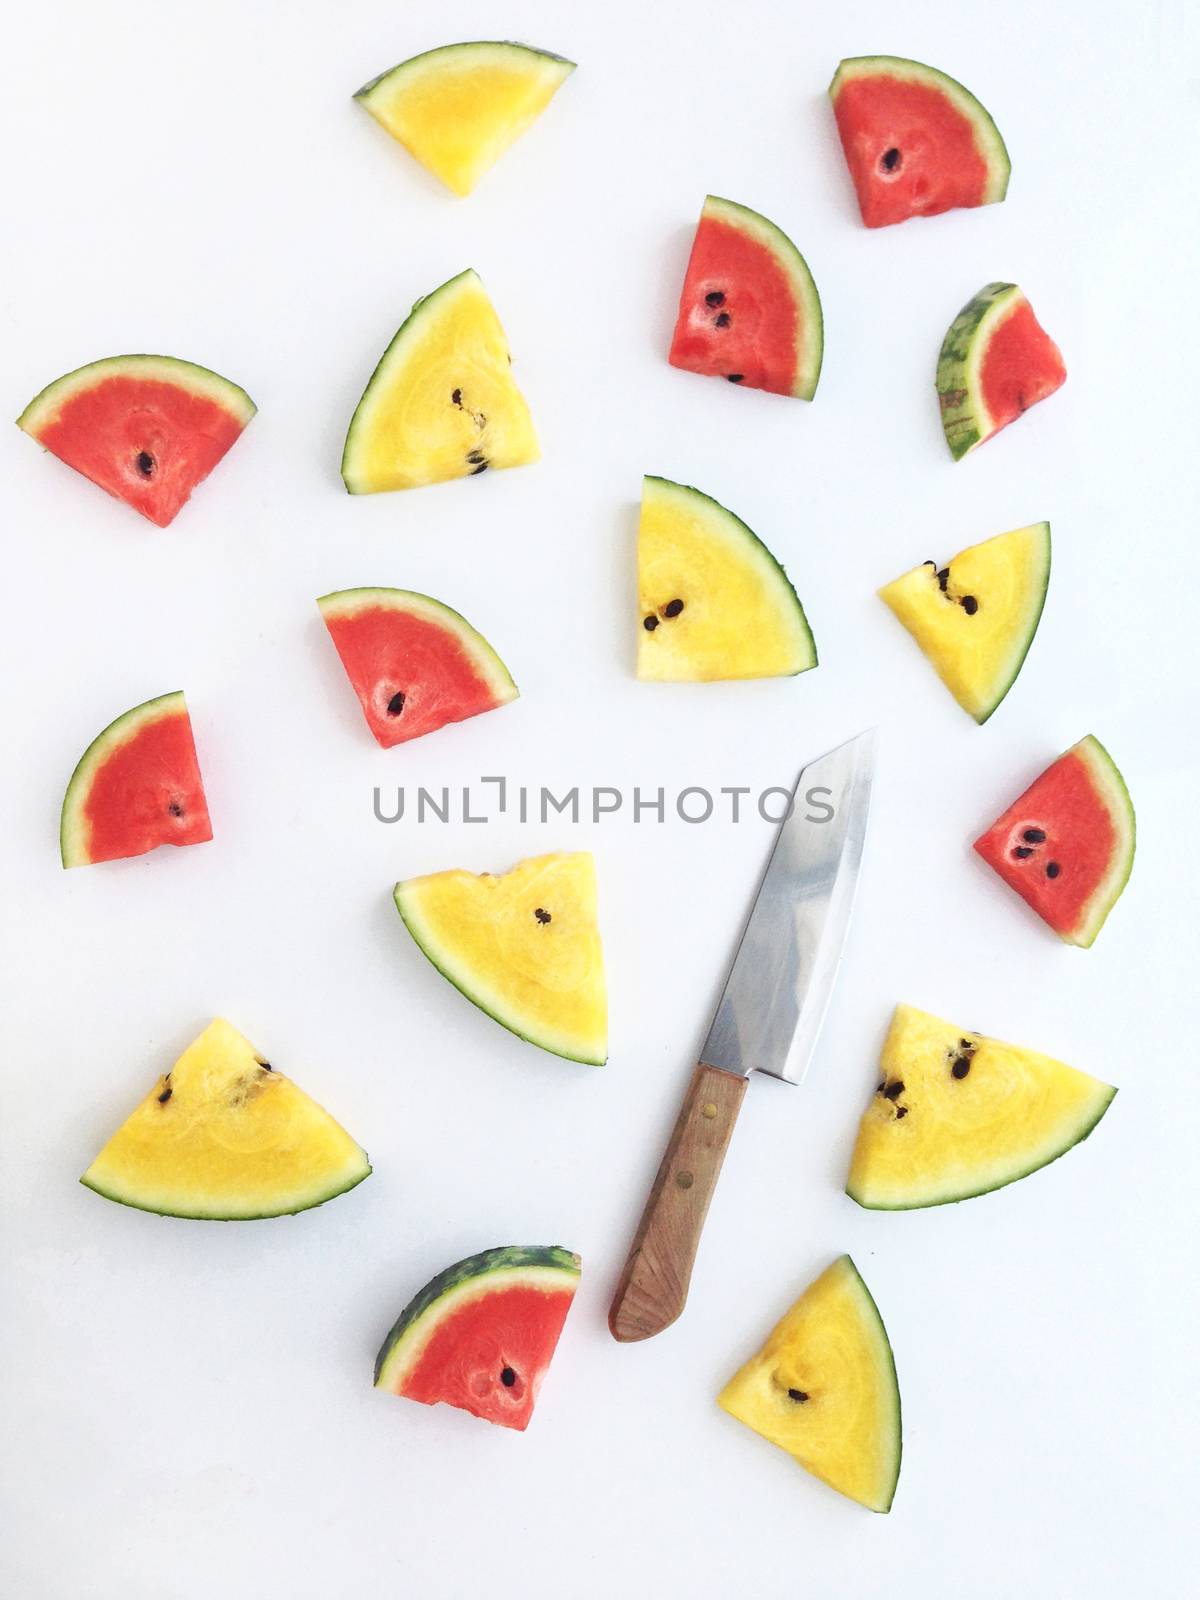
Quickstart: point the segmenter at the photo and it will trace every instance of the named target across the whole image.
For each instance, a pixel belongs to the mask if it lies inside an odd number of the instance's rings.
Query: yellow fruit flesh
[[[839,1492],[878,1512],[890,1510],[899,1472],[901,1449],[900,1399],[890,1345],[877,1310],[851,1259],[845,1255],[823,1272],[778,1323],[759,1352],[736,1373],[719,1396],[718,1403],[734,1417],[794,1457],[808,1471]]]
[[[514,44],[480,42],[447,47],[404,62],[356,95],[380,124],[432,173],[460,197],[469,194],[481,177],[540,115],[575,65],[554,56]]]
[[[106,1144],[80,1181],[108,1198],[149,1211],[196,1218],[239,1219],[291,1213],[321,1203],[360,1182],[371,1170],[365,1153],[330,1115],[287,1078],[267,1067],[252,1045],[230,1024],[218,1018],[192,1044]]]
[[[705,681],[793,675],[816,665],[816,652],[802,607],[784,572],[765,547],[738,518],[700,491],[658,478],[645,479],[638,539],[638,678],[649,681]],[[676,601],[683,602],[677,615],[668,615]],[[645,627],[647,617],[655,620],[653,630]]]
[[[935,565],[926,562],[880,590],[880,595],[917,642],[960,705],[981,723],[992,713],[1016,677],[1040,620],[1050,569],[1049,525],[1042,522],[997,536],[962,551],[948,562],[949,578],[943,592]],[[974,599],[974,612],[961,602]]]
[[[457,869],[408,880],[395,886],[396,905],[410,932],[435,966],[475,1004],[518,1035],[558,1055],[600,1065],[607,1056],[607,998],[597,912],[597,887],[593,858],[587,852],[550,854],[528,859],[500,877]]]
[[[944,1203],[983,1193],[1024,1176],[1062,1154],[1087,1135],[1106,1110],[1116,1091],[1107,1084],[1049,1057],[976,1034],[902,1004],[897,1007],[881,1058],[880,1085],[861,1121],[846,1191],[866,1208],[901,1209]]]
[[[502,327],[477,275],[467,270],[419,302],[381,360],[352,419],[343,458],[342,475],[352,494],[404,489],[477,474],[484,470],[524,465],[539,459],[539,449],[528,407],[512,377],[508,345]]]

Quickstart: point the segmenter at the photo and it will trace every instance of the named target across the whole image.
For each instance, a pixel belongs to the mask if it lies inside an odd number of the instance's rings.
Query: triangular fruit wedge
[[[846,1191],[861,1207],[885,1210],[912,1209],[960,1201],[1007,1185],[1050,1163],[1087,1137],[1102,1117],[1117,1091],[1113,1087],[1047,1056],[992,1039],[902,1004],[897,1007],[881,1057],[878,1087],[860,1123]]]
[[[206,368],[169,356],[127,355],[102,359],[64,375],[40,392],[17,420],[19,427],[66,463],[161,528],[169,525],[195,488],[231,448],[257,409],[243,389]]]
[[[753,210],[731,201],[710,196],[705,201],[688,264],[669,359],[672,366],[703,375],[720,377],[740,386],[811,400],[816,390],[823,357],[823,323],[820,299],[807,263],[788,237],[774,224]]]
[[[1007,150],[992,118],[978,100],[953,78],[920,62],[889,56],[866,56],[842,60],[829,87],[838,129],[865,226],[875,229],[917,216],[930,217],[954,208],[975,207],[1004,200],[1011,170]]]
[[[518,690],[503,662],[487,641],[458,612],[423,594],[392,588],[358,588],[327,594],[317,603],[374,737],[385,749],[421,736],[444,726],[496,708],[518,698]]]
[[[60,828],[61,857],[65,868],[143,854],[161,845],[189,845],[211,840],[212,830],[184,694],[176,690],[126,711],[98,735],[77,764],[64,797]]]
[[[607,997],[597,909],[595,862],[589,852],[548,854],[524,860],[506,874],[496,876],[455,869],[406,880],[394,886],[395,904],[408,930],[429,960],[469,999],[512,1032],[554,1054],[599,1066],[607,1057]]]
[[[539,116],[576,65],[556,55],[512,42],[480,41],[445,46],[420,54],[383,73],[359,90],[354,98],[425,167],[457,195],[468,195],[480,178]]]
[[[1084,947],[1091,946],[1129,878],[1134,858],[1136,825],[1133,806],[1123,779],[1105,747],[1089,734],[1052,764],[973,845],[976,851],[1046,922],[1065,942]]]
[[[761,1350],[734,1375],[717,1399],[724,1410],[795,1458],[805,1469],[832,1488],[876,1512],[890,1511],[900,1471],[902,1444],[901,1403],[892,1350],[876,1305],[849,1255],[844,1255],[827,1268],[808,1288],[774,1328]]]
[[[1063,385],[1067,371],[1058,347],[1041,326],[1023,292],[1014,284],[995,282],[987,285],[961,310],[946,333],[938,359],[936,385],[945,437],[954,460],[960,459]]]
[[[527,1428],[580,1279],[580,1258],[572,1252],[556,1247],[496,1247],[456,1263],[432,1279],[407,1305],[380,1348],[375,1367],[375,1387],[427,1405],[448,1404],[494,1424],[522,1431]]]
[[[742,520],[700,490],[658,477],[645,477],[638,540],[638,678],[650,681],[704,681],[796,675],[817,665],[817,652],[803,608],[782,566]]]
[[[349,493],[362,494],[402,489],[484,473],[487,469],[520,466],[538,460],[539,450],[528,407],[511,374],[511,359],[503,329],[475,271],[468,269],[419,301],[382,356],[351,420],[342,461],[342,476]]]
[[[880,589],[879,595],[908,630],[960,705],[981,724],[988,720],[1015,681],[1034,638],[1044,606],[1051,568],[1050,524],[1043,522],[996,536],[962,551],[942,567],[931,559]]]
[[[316,1206],[358,1185],[371,1171],[367,1156],[334,1119],[298,1087],[273,1068],[230,1023],[217,1018],[199,1036],[110,1139],[80,1181],[109,1200],[159,1214],[199,1219],[242,1220],[290,1214]]]

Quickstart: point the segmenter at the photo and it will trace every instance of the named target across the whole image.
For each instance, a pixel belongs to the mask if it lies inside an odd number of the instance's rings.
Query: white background
[[[3,1590],[24,1600],[165,1600],[350,1594],[706,1597],[1183,1595],[1181,1524],[1195,1449],[1195,592],[1196,44],[1178,4],[855,4],[421,4],[77,3],[15,9],[0,62],[5,188],[1,409],[13,416],[47,380],[94,357],[143,348],[200,360],[247,386],[261,413],[171,529],[160,533],[8,429],[0,433],[5,572],[2,1143]],[[645,1346],[618,1348],[604,1327],[608,1299],[770,839],[765,825],[380,826],[371,789],[464,782],[492,772],[536,786],[772,784],[866,724],[881,729],[876,812],[845,970],[806,1086],[753,1081],[681,1323]],[[862,1212],[840,1192],[891,1008],[898,998],[1061,1057],[1122,1087],[1094,1138],[1029,1181],[958,1207],[895,1216]],[[228,1227],[159,1219],[107,1204],[74,1181],[102,1141],[214,1012],[228,1016],[368,1146],[376,1174],[354,1194],[298,1219]],[[411,945],[390,903],[395,878],[454,864],[499,870],[540,848],[596,851],[612,1006],[611,1062],[593,1071],[528,1048],[463,1001]],[[468,264],[479,269],[504,322],[545,449],[540,466],[400,495],[348,499],[337,472],[345,425],[373,364],[413,300]],[[879,1302],[895,1348],[905,1415],[904,1465],[893,1515],[879,1519],[831,1493],[717,1409],[712,1396],[814,1273],[849,1249]],[[698,484],[741,513],[789,566],[819,640],[821,667],[795,681],[644,687],[633,679],[635,509],[644,470]],[[583,1286],[527,1435],[373,1393],[374,1350],[407,1297],[445,1263],[497,1242],[564,1242],[584,1256]],[[964,80],[995,114],[1014,162],[1008,203],[871,233],[861,228],[824,91],[839,57],[883,50],[932,61]],[[676,373],[664,359],[692,229],[708,190],[762,209],[805,251],[825,304],[826,365],[813,406]],[[1114,752],[1139,808],[1138,865],[1095,949],[1066,949],[972,856],[968,842],[1053,756],[1091,730]],[[312,602],[327,589],[378,582],[422,589],[461,609],[502,651],[524,692],[515,706],[387,753],[373,746]],[[448,39],[522,37],[581,63],[546,116],[465,201],[448,196],[349,99],[380,68]],[[983,730],[961,713],[873,591],[913,563],[1045,516],[1054,526],[1054,573],[1041,630],[1016,687]],[[208,846],[63,874],[55,848],[61,793],[83,746],[117,712],[176,686],[188,691],[217,838]],[[990,278],[1018,280],[1067,357],[1064,391],[961,465],[944,448],[930,379],[941,336],[958,307]]]

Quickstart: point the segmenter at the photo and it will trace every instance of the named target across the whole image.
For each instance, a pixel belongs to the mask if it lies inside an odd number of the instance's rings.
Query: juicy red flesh
[[[988,176],[987,165],[977,145],[972,123],[941,90],[883,73],[873,77],[851,76],[840,87],[834,105],[837,126],[865,225],[871,229],[889,225],[917,216],[932,216],[952,209],[983,205]]]
[[[367,605],[352,614],[325,618],[327,626],[377,742],[385,748],[419,737],[445,725],[491,710],[501,703],[459,638],[443,624],[392,606]]]
[[[452,1312],[433,1334],[399,1393],[426,1404],[448,1403],[489,1422],[523,1431],[530,1421],[540,1386],[552,1359],[574,1295],[574,1288],[549,1290],[519,1284],[485,1293]]]
[[[143,726],[109,755],[97,771],[82,807],[87,826],[87,855],[94,862],[145,854],[160,845],[191,845],[212,839],[212,829],[187,711],[165,715]]]
[[[37,435],[39,442],[68,464],[158,526],[166,528],[189,497],[241,434],[243,422],[212,400],[174,383],[116,374],[74,395]]]
[[[1088,903],[1107,876],[1117,838],[1110,813],[1096,787],[1086,761],[1070,751],[1049,767],[973,845],[978,854],[1060,935],[1068,936],[1080,928]]]
[[[1006,426],[1030,407],[1056,391],[1066,379],[1066,371],[1061,352],[1039,323],[1028,301],[1021,298],[990,338],[980,369],[980,385],[993,433]]]
[[[710,217],[701,217],[687,268],[669,359],[672,366],[703,375],[730,378],[744,386],[790,395],[796,386],[797,340],[800,313],[791,280],[768,248],[741,229]]]

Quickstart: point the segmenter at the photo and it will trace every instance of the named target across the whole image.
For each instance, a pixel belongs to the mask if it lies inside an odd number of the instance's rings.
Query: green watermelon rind
[[[87,390],[117,376],[168,383],[209,400],[225,409],[244,427],[256,413],[256,405],[243,388],[210,369],[176,357],[145,354],[128,354],[99,359],[60,376],[36,394],[17,419],[17,426],[40,442],[40,432],[54,420],[65,404]]]
[[[524,66],[530,64],[529,58],[557,69],[567,68],[554,74],[562,82],[577,64],[555,53],[513,41],[492,41],[476,40],[457,43],[434,48],[407,59],[377,75],[355,92],[353,99],[369,104],[375,91],[384,85],[395,88],[408,76],[419,76],[426,68],[444,63],[448,59],[453,64],[456,59],[479,55],[510,57],[516,52]]]
[[[705,200],[701,219],[721,222],[751,237],[771,254],[791,283],[794,299],[802,312],[798,320],[802,335],[796,346],[795,379],[791,396],[811,401],[816,393],[823,362],[824,330],[822,305],[814,278],[803,255],[781,228],[760,213],[738,202],[710,194]]]
[[[999,203],[1005,199],[1011,174],[1011,160],[1005,143],[992,116],[973,93],[960,82],[941,70],[911,59],[885,55],[845,58],[839,63],[829,87],[830,98],[836,103],[838,91],[847,78],[886,75],[917,82],[945,94],[972,125],[977,147],[987,167],[988,179],[982,204]]]
[[[60,852],[64,869],[92,863],[86,847],[88,830],[84,812],[95,776],[110,754],[149,724],[170,716],[188,715],[183,691],[171,691],[140,704],[121,714],[94,738],[76,765],[65,792],[60,821]]]
[[[643,479],[644,491],[649,487],[694,498],[703,502],[706,513],[716,512],[722,524],[742,538],[763,569],[765,576],[773,583],[782,587],[794,606],[801,640],[806,641],[810,658],[791,672],[779,676],[796,676],[817,666],[819,661],[816,643],[803,606],[785,568],[765,544],[742,519],[711,496],[693,486],[648,473]]]
[[[364,586],[331,592],[318,598],[317,603],[326,622],[355,615],[358,611],[371,607],[383,607],[404,614],[421,616],[442,627],[455,638],[465,651],[493,694],[496,707],[517,699],[520,692],[509,670],[490,642],[458,612],[446,604],[420,592],[391,587]]]
[[[1090,948],[1124,889],[1131,874],[1136,850],[1136,816],[1131,797],[1122,775],[1105,746],[1090,733],[1073,748],[1089,768],[1093,782],[1109,813],[1118,841],[1110,868],[1088,902],[1078,926],[1070,935],[1060,934],[1064,941],[1082,948]]]
[[[461,1260],[434,1276],[407,1304],[380,1347],[374,1369],[374,1386],[397,1394],[438,1326],[451,1316],[463,1297],[482,1289],[499,1291],[519,1285],[554,1288],[577,1285],[581,1269],[580,1256],[560,1246],[495,1247]]]
[[[935,378],[943,431],[953,459],[957,462],[996,432],[982,394],[981,369],[991,339],[997,329],[1026,297],[1017,285],[999,281],[986,284],[958,313],[946,333],[939,354]]]
[[[234,1222],[264,1220],[280,1217],[298,1215],[321,1206],[351,1191],[373,1173],[367,1152],[360,1149],[362,1170],[355,1170],[346,1182],[339,1179],[337,1187],[328,1187],[306,1198],[266,1210],[242,1211],[207,1209],[184,1210],[144,1203],[113,1191],[88,1178],[86,1173],[78,1179],[82,1185],[107,1200],[144,1213],[190,1221]]]
[[[881,1345],[886,1357],[886,1365],[883,1370],[888,1380],[887,1387],[892,1403],[892,1426],[895,1438],[894,1446],[895,1456],[894,1469],[885,1504],[872,1508],[884,1514],[891,1510],[899,1480],[903,1453],[903,1427],[902,1404],[894,1352],[882,1315],[874,1298],[851,1256],[847,1253],[841,1259],[852,1274],[856,1296],[861,1300],[864,1317],[877,1329]]]
[[[989,720],[1010,691],[1021,671],[1036,636],[1045,607],[1052,566],[1052,552],[1051,529],[1049,522],[1044,521],[1027,526],[1042,529],[1044,541],[1044,565],[1036,601],[1027,618],[1024,635],[1015,642],[1011,671],[990,702],[974,715],[977,724],[981,726]]]

